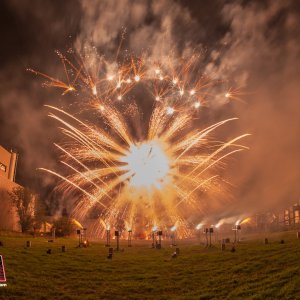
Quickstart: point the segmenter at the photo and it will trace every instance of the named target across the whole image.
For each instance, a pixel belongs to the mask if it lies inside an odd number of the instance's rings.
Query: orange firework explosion
[[[97,211],[97,218],[94,217],[95,233],[102,236],[107,228],[129,229],[139,233],[150,232],[153,228],[175,230],[180,238],[191,234],[190,218],[203,216],[207,208],[216,207],[224,196],[223,182],[219,170],[224,167],[226,158],[247,148],[236,143],[248,134],[241,135],[225,142],[213,141],[211,135],[216,129],[236,119],[231,118],[201,129],[191,127],[193,111],[201,109],[205,97],[212,94],[212,88],[215,82],[196,72],[195,67],[198,58],[195,54],[188,60],[178,62],[170,57],[162,59],[160,63],[154,62],[145,56],[138,58],[126,58],[123,63],[108,63],[103,57],[88,55],[71,60],[59,53],[67,78],[66,83],[39,72],[32,71],[47,78],[46,85],[63,88],[63,94],[75,92],[84,99],[85,109],[90,111],[93,116],[92,121],[88,122],[57,107],[47,105],[50,111],[49,116],[60,123],[60,127],[68,142],[62,145],[55,144],[62,154],[62,163],[71,172],[66,176],[51,170],[40,168],[62,179],[59,188],[66,192],[70,192],[80,198],[74,204],[73,217],[82,222],[93,211]],[[150,113],[145,100],[150,93],[153,103]],[[142,121],[142,112],[147,106],[149,121]],[[137,102],[132,100],[136,92]],[[140,91],[133,92],[138,87]],[[95,114],[98,120],[93,120]],[[120,102],[127,105],[120,106]]]

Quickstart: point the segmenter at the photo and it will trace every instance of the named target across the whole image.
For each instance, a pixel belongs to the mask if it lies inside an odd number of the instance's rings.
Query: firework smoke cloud
[[[194,129],[201,123],[206,129],[210,125],[232,117],[239,117],[234,126],[221,127],[220,138],[237,136],[245,131],[252,134],[246,143],[250,150],[235,156],[230,168],[222,169],[222,178],[229,178],[234,187],[230,189],[230,204],[226,203],[226,210],[220,206],[211,212],[226,217],[242,213],[282,207],[294,202],[299,196],[299,136],[300,120],[298,107],[299,83],[299,66],[298,59],[300,50],[299,33],[299,5],[294,1],[283,1],[247,2],[233,1],[228,4],[218,0],[214,5],[189,3],[185,1],[85,1],[54,4],[50,1],[44,1],[43,6],[37,2],[4,1],[5,9],[23,24],[32,19],[35,25],[21,33],[16,29],[16,34],[9,35],[10,43],[5,43],[4,48],[22,41],[25,49],[21,54],[14,45],[10,51],[17,59],[2,58],[1,79],[1,142],[7,147],[16,148],[20,153],[20,165],[23,174],[18,174],[20,182],[25,185],[29,184],[38,189],[41,184],[51,189],[56,183],[53,177],[44,173],[35,173],[35,169],[42,167],[51,170],[60,170],[59,152],[52,142],[60,143],[64,138],[53,125],[53,120],[44,117],[49,109],[43,108],[44,104],[62,108],[73,115],[78,102],[69,92],[63,95],[55,89],[40,88],[40,83],[23,70],[29,67],[44,72],[56,79],[65,79],[65,73],[61,64],[52,63],[58,61],[53,50],[58,49],[67,54],[70,43],[75,52],[83,54],[86,58],[86,65],[91,66],[100,58],[89,49],[96,48],[107,62],[109,57],[115,58],[122,40],[120,51],[128,50],[128,56],[142,57],[147,66],[151,62],[166,64],[165,58],[171,56],[170,63],[178,71],[182,65],[181,58],[187,60],[199,53],[196,66],[200,73],[220,84],[207,88],[206,93],[214,92],[214,97],[205,97],[189,103],[198,113],[193,112],[195,119],[202,120],[191,122]],[[106,65],[107,71],[113,73],[119,66],[111,60]],[[143,100],[142,108],[148,110],[151,92]],[[175,105],[166,108],[167,116],[172,116]],[[35,36],[34,41],[27,45],[26,35]],[[137,88],[134,96],[139,98],[141,91]],[[158,101],[162,95],[154,94]],[[129,155],[122,161],[128,163]],[[36,182],[31,180],[36,177],[41,178]],[[11,135],[15,140],[11,146]],[[187,92],[194,94],[191,87]],[[140,114],[135,109],[135,116]],[[48,27],[51,22],[51,33]],[[2,29],[4,37],[6,29]]]

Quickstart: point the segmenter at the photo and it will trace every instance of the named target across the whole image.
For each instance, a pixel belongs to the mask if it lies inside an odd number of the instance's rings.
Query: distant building
[[[285,226],[291,226],[300,225],[300,204],[298,203],[296,203],[288,209],[285,209],[283,213],[281,213],[280,220]]]
[[[1,146],[0,147],[0,230],[7,230],[20,231],[20,227],[18,222],[19,220],[14,206],[11,201],[9,194],[13,188],[20,186],[15,182],[16,169],[17,163],[17,153],[12,151],[8,151]]]
[[[256,227],[261,230],[265,229],[280,230],[287,230],[296,228],[300,228],[300,204],[299,202],[287,208],[283,209],[280,209],[274,212],[270,212],[258,214],[254,217],[256,217]]]

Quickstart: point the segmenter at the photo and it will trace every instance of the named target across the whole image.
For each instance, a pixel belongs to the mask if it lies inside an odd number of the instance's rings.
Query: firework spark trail
[[[83,222],[92,210],[100,211],[94,225],[95,233],[103,236],[108,226],[118,229],[127,228],[139,233],[150,232],[155,227],[163,229],[172,228],[182,237],[189,235],[189,217],[203,214],[204,207],[217,205],[224,192],[220,186],[223,181],[219,171],[220,167],[225,167],[225,158],[248,148],[235,143],[248,135],[244,134],[225,142],[211,141],[210,135],[220,127],[236,119],[232,118],[213,124],[202,130],[191,128],[193,110],[200,109],[206,96],[213,94],[209,89],[216,83],[203,76],[199,76],[195,63],[197,59],[197,54],[175,67],[169,57],[159,63],[131,56],[122,64],[114,62],[110,63],[97,55],[93,65],[84,64],[85,57],[78,55],[73,62],[58,52],[59,57],[62,62],[67,83],[42,73],[31,70],[47,79],[46,85],[64,89],[63,94],[75,91],[85,100],[86,108],[97,114],[101,121],[84,122],[65,110],[51,105],[46,106],[50,111],[49,116],[61,124],[61,132],[67,137],[68,143],[64,145],[54,144],[62,153],[61,163],[74,173],[64,176],[52,170],[40,169],[58,177],[63,181],[58,187],[64,191],[73,193],[79,200],[74,202],[73,217]],[[138,123],[131,114],[143,107],[139,101],[132,104],[130,100],[137,85],[141,85],[147,94],[153,96],[153,107],[148,124]],[[119,110],[120,102],[126,102],[127,97],[131,105],[129,111]],[[133,130],[128,124],[134,124]],[[136,132],[143,132],[140,137]]]

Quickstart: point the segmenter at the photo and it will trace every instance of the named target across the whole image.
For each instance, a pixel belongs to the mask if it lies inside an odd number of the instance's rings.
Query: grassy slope
[[[235,253],[231,253],[228,248],[224,253],[217,248],[206,249],[194,243],[180,243],[180,256],[176,259],[169,258],[173,250],[169,247],[159,250],[149,249],[149,242],[140,242],[132,248],[125,248],[124,253],[115,253],[112,262],[106,258],[108,248],[98,243],[93,243],[91,247],[86,249],[75,248],[77,240],[69,239],[59,239],[52,244],[41,238],[31,238],[32,247],[27,249],[23,246],[28,238],[8,236],[0,238],[4,243],[4,247],[0,247],[0,252],[4,257],[6,269],[8,287],[0,287],[0,299],[151,299],[292,299],[300,299],[300,240],[295,239],[295,234],[291,235],[285,234],[285,244],[279,244],[280,236],[272,236],[268,245],[263,245],[262,239],[241,242]],[[61,253],[60,248],[63,243],[67,246],[67,253]],[[53,254],[46,254],[47,248],[52,248]]]

